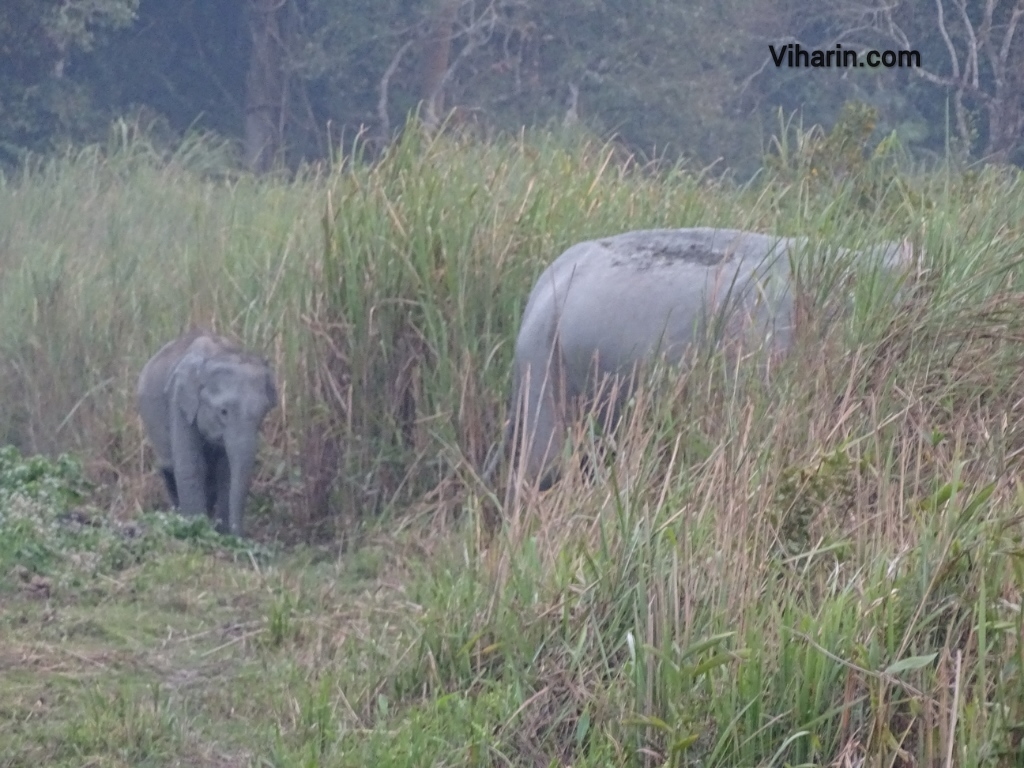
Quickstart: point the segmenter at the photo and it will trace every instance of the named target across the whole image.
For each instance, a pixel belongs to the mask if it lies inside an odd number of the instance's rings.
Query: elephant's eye
[[[228,414],[228,408],[226,407],[221,407],[220,412],[221,417],[223,418],[227,418]]]

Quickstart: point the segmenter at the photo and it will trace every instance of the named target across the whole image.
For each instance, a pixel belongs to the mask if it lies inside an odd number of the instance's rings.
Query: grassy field
[[[770,173],[741,188],[675,169],[636,168],[611,148],[536,137],[489,144],[410,134],[381,161],[262,181],[223,174],[211,148],[197,144],[164,158],[131,141],[48,161],[0,184],[0,446],[0,495],[0,766],[685,766],[1015,766],[1024,763],[1023,486],[1018,479],[1024,453],[1024,190],[1018,174],[995,171],[899,173],[882,156],[836,175],[809,161],[799,142],[781,144]],[[478,472],[503,423],[512,344],[531,281],[574,241],[637,228],[715,225],[810,237],[811,322],[800,346],[765,377],[731,373],[712,355],[636,398],[610,455],[585,480],[575,462],[550,493],[506,499],[480,483]],[[155,348],[190,324],[209,325],[267,354],[278,374],[282,405],[269,416],[244,542],[214,534],[205,523],[167,514],[131,399],[138,370]],[[869,272],[839,286],[831,253],[907,236],[921,263],[902,285]],[[813,323],[840,294],[853,302],[839,324]]]

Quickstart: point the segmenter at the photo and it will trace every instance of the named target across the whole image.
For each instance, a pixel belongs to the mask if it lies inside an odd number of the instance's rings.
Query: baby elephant
[[[153,445],[172,505],[189,515],[205,513],[212,518],[216,512],[218,530],[242,536],[242,515],[259,441],[259,431],[266,414],[277,405],[278,397],[271,370],[263,358],[246,353],[227,339],[202,330],[193,330],[162,347],[141,370],[137,389],[138,405],[146,432]]]

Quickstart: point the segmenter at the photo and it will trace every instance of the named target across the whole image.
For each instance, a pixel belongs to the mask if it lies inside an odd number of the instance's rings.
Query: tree
[[[282,148],[283,120],[288,112],[287,95],[283,65],[285,54],[285,44],[281,36],[277,13],[283,4],[283,0],[247,0],[248,28],[251,39],[248,70],[246,80],[244,137],[246,166],[252,171],[264,172],[270,169]]]
[[[453,32],[456,18],[462,0],[437,0],[437,5],[428,21],[424,42],[422,94],[422,119],[428,127],[435,129],[444,110],[444,90],[449,74]]]
[[[1024,0],[894,0],[878,0],[872,5],[845,8],[844,18],[849,39],[868,45],[894,44],[905,50],[919,50],[923,66],[910,68],[909,72],[929,87],[932,102],[936,89],[948,93],[953,110],[955,136],[965,153],[977,148],[983,158],[1002,163],[1020,157],[1024,127],[1024,35],[1020,23],[1024,13]]]
[[[946,50],[948,68],[945,72],[925,67],[914,69],[916,73],[929,82],[949,90],[952,94],[957,132],[965,147],[972,146],[973,132],[969,112],[971,105],[983,108],[987,119],[987,134],[982,156],[1004,164],[1020,146],[1024,124],[1024,42],[1021,38],[1019,23],[1024,14],[1024,0],[985,0],[980,10],[974,3],[969,9],[967,0],[935,0],[934,24]],[[892,6],[879,5],[879,19],[889,37],[906,49],[913,48],[913,43]]]
[[[127,26],[134,20],[139,0],[6,0],[0,8],[0,157],[10,162],[27,149],[42,150],[48,148],[54,136],[84,137],[95,118],[87,84],[68,72],[68,63],[75,56],[96,49],[108,39],[112,31]]]
[[[245,11],[247,0],[141,0],[136,23],[113,34],[108,45],[100,53],[75,60],[75,70],[92,88],[97,104],[114,116],[143,109],[166,124],[169,133],[179,135],[191,130],[210,131],[226,137],[242,139],[245,120],[245,87],[249,64],[250,38]]]

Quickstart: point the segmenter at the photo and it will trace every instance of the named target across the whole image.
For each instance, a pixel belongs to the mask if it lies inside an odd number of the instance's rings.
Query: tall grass
[[[75,447],[109,472],[107,479],[138,477],[143,465],[130,395],[133,374],[160,343],[192,324],[211,326],[270,354],[281,376],[285,403],[269,425],[278,481],[293,477],[284,466],[302,456],[300,495],[321,514],[329,503],[358,517],[389,505],[397,492],[405,503],[452,473],[466,451],[478,461],[498,433],[496,406],[506,385],[510,344],[519,308],[538,267],[574,240],[634,226],[723,221],[732,202],[707,196],[693,178],[679,173],[669,192],[656,179],[612,163],[610,150],[584,146],[574,153],[554,144],[471,145],[440,138],[429,145],[413,132],[381,162],[274,182],[212,177],[194,171],[193,155],[157,161],[143,144],[130,144],[111,154],[92,150],[42,164],[21,178],[4,180],[0,209],[3,251],[0,344],[4,354],[2,439],[32,451]]]
[[[485,144],[409,133],[379,161],[281,180],[213,179],[191,169],[188,156],[155,163],[138,147],[56,160],[0,187],[0,437],[30,450],[76,449],[124,510],[156,501],[130,399],[135,374],[155,347],[190,323],[208,324],[269,354],[281,380],[282,406],[271,418],[259,489],[267,523],[352,525],[375,515],[422,533],[425,558],[407,566],[404,598],[416,607],[401,632],[406,651],[358,679],[313,652],[304,717],[317,724],[320,764],[393,764],[760,765],[1008,765],[1019,759],[1024,716],[1021,599],[1022,408],[1024,200],[1017,175],[995,172],[900,177],[881,167],[827,185],[785,168],[743,189],[702,181],[680,169],[659,173],[621,161],[610,147],[562,144],[543,137]],[[853,309],[837,324],[810,329],[796,351],[764,377],[736,375],[711,355],[636,396],[609,454],[595,453],[587,425],[580,425],[575,453],[590,453],[590,480],[573,461],[552,492],[511,498],[493,537],[480,533],[481,512],[494,501],[474,474],[502,428],[512,342],[529,287],[545,265],[571,243],[632,228],[719,225],[810,237],[827,286],[835,246],[857,248],[908,234],[922,257],[919,270],[900,286],[867,271],[853,287]],[[274,745],[283,762],[309,752],[298,736]],[[275,647],[301,641],[279,630]],[[819,288],[817,307],[833,299]]]

